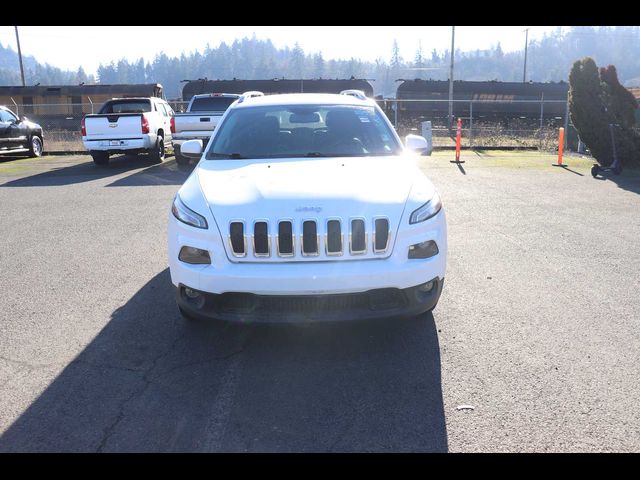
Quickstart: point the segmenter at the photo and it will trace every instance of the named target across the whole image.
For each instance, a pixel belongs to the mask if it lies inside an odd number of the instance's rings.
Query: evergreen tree
[[[621,126],[614,128],[617,155],[623,165],[638,163],[640,159],[637,148],[640,144],[636,134],[628,127],[633,124],[630,117],[637,106],[636,101],[621,89],[615,73],[615,68],[610,66],[600,71],[592,58],[587,57],[575,62],[569,74],[569,103],[571,119],[579,134],[581,139],[587,146],[596,160],[603,166],[609,166],[613,161],[613,154],[610,125],[617,124]]]
[[[390,61],[390,65],[392,69],[397,69],[399,68],[401,63],[402,63],[402,59],[400,55],[399,48],[398,44],[396,39],[394,39],[392,47],[392,55]]]
[[[84,83],[89,83],[89,79],[86,74],[82,66],[80,66],[77,71],[75,77],[75,83],[79,84]]]
[[[420,40],[418,44],[418,48],[416,51],[414,59],[415,77],[420,79],[424,78],[424,71],[423,69],[425,64],[423,54],[422,46]]]
[[[616,123],[625,128],[632,128],[635,123],[635,112],[638,107],[638,103],[631,92],[622,86],[619,82],[616,69],[614,65],[610,65],[600,69],[600,77],[603,84],[605,104],[608,106],[609,113],[614,117]]]
[[[314,62],[314,72],[313,76],[316,78],[322,78],[324,73],[324,71],[325,63],[321,51],[314,56],[313,64]]]
[[[441,60],[435,48],[432,50],[431,59],[431,63],[434,65],[439,65],[441,62]]]
[[[304,52],[297,41],[291,53],[291,71],[294,78],[304,78]]]

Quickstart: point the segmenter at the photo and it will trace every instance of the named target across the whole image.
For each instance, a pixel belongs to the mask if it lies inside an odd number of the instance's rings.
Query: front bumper
[[[195,316],[213,317],[239,321],[294,321],[323,319],[370,318],[417,315],[433,308],[437,302],[445,275],[447,251],[447,229],[444,211],[442,209],[436,216],[422,223],[402,228],[398,231],[389,257],[357,260],[351,259],[324,261],[288,261],[276,258],[269,262],[232,262],[228,258],[222,241],[214,223],[206,230],[188,226],[177,220],[169,212],[168,247],[171,280],[178,293],[178,304],[187,312]],[[192,266],[177,259],[183,245],[208,250],[212,264]],[[408,259],[409,246],[433,239],[438,245],[439,253],[427,259]],[[201,292],[206,301],[196,307],[181,293],[185,287]],[[413,292],[419,286],[432,280],[437,283],[429,298],[417,298]],[[389,308],[380,308],[376,299],[379,295],[401,299]],[[275,304],[279,306],[275,313],[271,313]],[[232,300],[241,302],[237,309]]]
[[[388,258],[356,260],[352,259],[307,262],[279,259],[266,263],[237,263],[229,261],[221,239],[213,224],[207,230],[190,227],[178,221],[169,212],[168,245],[170,273],[173,285],[182,284],[194,289],[217,294],[228,292],[249,292],[261,295],[306,295],[356,293],[375,289],[390,288],[404,289],[418,285],[436,277],[441,278],[445,277],[447,250],[447,230],[444,210],[433,218],[410,228],[403,228],[397,233],[392,253]],[[206,250],[210,253],[211,265],[191,265],[178,260],[179,251],[184,245]],[[407,259],[409,246],[432,239],[438,244],[439,254],[427,259]]]
[[[243,323],[290,323],[327,321],[368,320],[380,318],[407,317],[419,315],[436,307],[442,291],[444,279],[435,278],[430,282],[405,289],[391,288],[377,289],[356,293],[320,295],[258,295],[250,293],[232,292],[218,294],[196,291],[198,295],[191,299],[187,294],[185,286],[181,284],[175,289],[177,303],[184,312],[193,317],[205,319],[215,319]],[[431,288],[426,292],[424,285],[431,283]]]

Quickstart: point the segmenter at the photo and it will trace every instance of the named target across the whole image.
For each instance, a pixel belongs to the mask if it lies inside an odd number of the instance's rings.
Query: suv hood
[[[368,218],[385,215],[390,220],[392,231],[396,230],[414,179],[420,174],[413,160],[403,156],[388,157],[324,158],[320,159],[220,160],[201,160],[196,168],[200,186],[219,228],[225,232],[230,221],[241,219],[249,225],[256,219],[264,219],[272,222],[286,218],[294,220],[312,218],[319,220],[334,216],[343,218],[357,216]]]

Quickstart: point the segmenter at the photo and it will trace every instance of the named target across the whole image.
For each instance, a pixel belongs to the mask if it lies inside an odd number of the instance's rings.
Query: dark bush
[[[619,83],[615,67],[611,65],[599,70],[593,59],[587,57],[574,63],[569,76],[570,89],[569,94],[569,103],[571,118],[581,138],[597,161],[604,166],[611,165],[613,158],[610,124],[615,124],[614,130],[617,154],[623,165],[640,164],[640,139],[633,129],[635,111],[639,106],[631,93]]]

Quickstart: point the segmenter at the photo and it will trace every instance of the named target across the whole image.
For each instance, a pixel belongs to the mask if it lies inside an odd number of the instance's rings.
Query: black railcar
[[[261,91],[266,95],[271,94],[294,93],[339,93],[344,90],[353,89],[362,90],[369,97],[373,97],[373,86],[365,79],[277,79],[247,80],[234,79],[230,80],[212,80],[204,79],[188,81],[183,88],[183,101],[189,101],[195,94],[214,93],[230,93],[241,94],[248,91]]]
[[[569,84],[565,82],[552,83],[528,82],[474,81],[453,81],[453,116],[468,119],[472,114],[474,120],[495,120],[524,119],[539,120],[542,114],[543,120],[551,120],[564,119]],[[402,101],[398,102],[398,113],[404,121],[411,119],[418,121],[422,119],[429,120],[447,119],[449,108],[449,80],[425,80],[417,79],[415,80],[403,80],[397,88],[396,99],[401,100],[422,100],[414,102]],[[387,101],[387,109],[392,110],[393,102]]]

